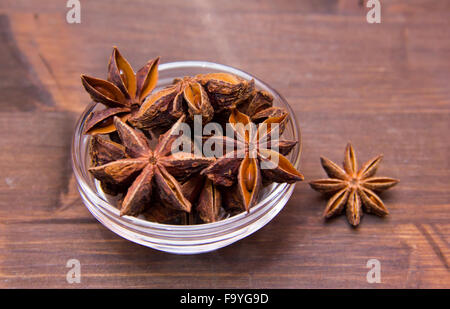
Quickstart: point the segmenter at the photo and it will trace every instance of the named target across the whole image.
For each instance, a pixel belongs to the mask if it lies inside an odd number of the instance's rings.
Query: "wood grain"
[[[3,0],[0,4],[0,224],[0,288],[99,288],[450,288],[450,238],[450,156],[448,135],[450,119],[450,1],[402,0],[382,1],[382,24],[367,24],[365,17],[368,10],[358,0],[312,1],[132,1],[82,1],[82,24],[67,24],[65,17],[67,10],[64,1],[27,1]],[[119,237],[98,223],[83,205],[76,188],[70,165],[70,141],[76,119],[89,101],[78,78],[81,73],[105,77],[107,60],[113,45],[117,45],[134,67],[157,55],[165,62],[184,60],[205,60],[236,66],[261,78],[284,95],[294,109],[303,131],[303,153],[301,169],[307,181],[325,176],[319,162],[320,154],[340,163],[347,140],[352,142],[362,162],[379,153],[385,153],[378,175],[400,178],[401,184],[381,195],[391,213],[387,218],[365,215],[358,230],[351,228],[343,216],[325,222],[320,218],[327,200],[300,182],[286,207],[272,222],[251,236],[228,247],[206,254],[191,256],[170,255],[134,244]],[[68,284],[66,262],[73,257],[81,262],[81,284]],[[374,257],[381,262],[381,284],[368,284],[366,262]]]

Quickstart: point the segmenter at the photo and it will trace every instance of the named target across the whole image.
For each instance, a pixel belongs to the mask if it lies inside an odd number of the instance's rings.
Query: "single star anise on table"
[[[296,142],[286,142],[278,138],[282,133],[287,115],[269,118],[257,126],[251,122],[249,117],[233,108],[229,120],[234,132],[234,138],[223,136],[217,138],[211,137],[212,140],[216,139],[216,144],[230,150],[208,167],[201,172],[213,181],[214,184],[225,186],[230,186],[236,184],[244,209],[248,211],[257,202],[264,178],[265,182],[292,183],[303,180],[303,175],[295,169],[288,159],[279,152],[273,150],[277,147],[287,153],[298,143]],[[286,145],[284,148],[278,145]]]
[[[172,153],[172,144],[180,135],[179,125],[184,121],[184,115],[167,132],[160,136],[158,143],[154,150],[150,149],[146,138],[143,133],[129,126],[118,118],[114,116],[114,124],[117,130],[128,157],[88,169],[98,180],[111,184],[128,187],[126,194],[120,204],[120,214],[136,216],[150,206],[153,194],[158,194],[161,201],[167,207],[187,212],[191,211],[192,204],[184,195],[180,184],[177,179],[185,179],[198,172],[210,164],[214,160],[211,158],[199,157],[187,152],[180,152]]]
[[[321,156],[321,162],[324,169],[330,178],[326,179],[321,179],[310,182],[310,185],[313,189],[322,193],[334,194],[330,199],[324,211],[324,217],[327,218],[340,214],[346,207],[346,213],[349,223],[353,226],[357,226],[360,222],[363,207],[366,212],[375,214],[381,216],[387,215],[388,211],[384,204],[374,191],[380,192],[388,189],[397,184],[400,180],[386,177],[374,177],[383,156],[379,155],[368,161],[358,170],[357,159],[352,145],[349,143],[346,148],[343,165],[343,169],[328,159]]]
[[[97,134],[105,134],[113,132],[116,130],[113,124],[113,117],[118,116],[125,121],[136,113],[146,97],[150,94],[156,85],[158,78],[158,71],[159,57],[151,60],[135,74],[132,68],[126,59],[119,53],[118,49],[114,47],[108,66],[108,75],[107,80],[105,80],[85,75],[81,75],[81,80],[84,87],[91,97],[93,101],[104,105],[108,108],[91,113],[86,121],[85,128],[85,133],[94,135]]]

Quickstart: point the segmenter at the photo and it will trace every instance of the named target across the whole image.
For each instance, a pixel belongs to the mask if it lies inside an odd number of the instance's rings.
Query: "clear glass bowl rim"
[[[142,235],[127,235],[127,233],[120,233],[110,226],[106,226],[126,239],[151,247],[156,248],[147,242],[154,240],[152,236],[159,235],[163,238],[168,237],[168,242],[175,246],[182,245],[184,239],[194,239],[198,237],[207,239],[209,235],[225,234],[229,231],[236,231],[236,229],[244,228],[256,222],[266,215],[271,215],[270,219],[266,217],[263,224],[245,235],[233,241],[233,242],[247,236],[260,228],[270,221],[283,208],[285,203],[274,212],[269,210],[275,207],[270,201],[282,193],[291,195],[295,184],[276,184],[271,192],[257,204],[251,208],[249,213],[245,212],[217,222],[192,225],[174,225],[158,223],[131,216],[119,217],[119,210],[101,197],[91,188],[85,177],[87,170],[83,170],[80,145],[84,124],[87,117],[97,104],[92,102],[83,112],[77,122],[72,141],[72,165],[78,188],[86,206],[101,223],[105,224],[93,211],[98,210],[114,222],[122,225],[133,233]],[[291,119],[288,125],[292,126],[293,135],[299,142],[292,152],[293,159],[291,162],[298,170],[302,147],[301,132],[294,112],[285,99],[274,89],[256,77],[236,68],[216,63],[201,61],[180,61],[160,64],[158,70],[161,72],[172,69],[195,68],[209,69],[213,72],[218,71],[230,72],[247,80],[255,79],[255,84],[270,90],[271,94],[282,103],[283,107],[287,109]],[[86,199],[97,209],[90,209]],[[171,237],[175,237],[177,241],[170,242]],[[162,251],[174,252],[177,250],[166,250]],[[144,239],[150,236],[151,239]],[[198,242],[193,240],[193,244]]]

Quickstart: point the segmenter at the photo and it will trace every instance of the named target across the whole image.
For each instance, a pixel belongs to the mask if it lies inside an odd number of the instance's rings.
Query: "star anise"
[[[165,206],[164,203],[159,200],[157,195],[156,199],[152,200],[152,206],[145,210],[143,213],[146,219],[150,221],[168,224],[195,224],[196,219],[192,217],[194,208],[192,208],[190,214],[183,211],[173,209]],[[194,206],[197,202],[198,197],[204,185],[204,176],[195,175],[184,182],[181,186],[181,190],[186,199]]]
[[[302,174],[296,170],[289,160],[280,153],[274,150],[280,143],[279,137],[282,133],[287,116],[273,117],[267,119],[256,127],[256,125],[250,121],[250,117],[233,108],[229,120],[234,132],[234,138],[226,137],[218,137],[217,143],[222,146],[226,144],[229,151],[200,173],[208,176],[215,184],[227,186],[232,186],[237,181],[239,191],[244,208],[248,211],[257,202],[262,184],[262,178],[269,182],[288,183],[292,183],[303,179]],[[290,149],[283,149],[288,153],[292,147],[296,145],[296,142],[288,142]]]
[[[202,123],[208,123],[212,118],[214,114],[214,110],[210,103],[208,96],[202,85],[197,82],[193,77],[186,77],[176,80],[174,84],[169,86],[150,96],[144,103],[137,114],[129,120],[137,127],[149,129],[169,123],[179,118],[185,110],[192,120],[194,115],[202,115]],[[168,111],[163,118],[160,111]]]
[[[114,116],[114,124],[125,148],[128,158],[113,161],[106,164],[90,168],[89,170],[98,180],[117,185],[128,186],[126,194],[120,204],[120,215],[137,215],[143,211],[145,207],[150,205],[153,194],[158,194],[161,201],[168,207],[187,212],[191,211],[191,203],[182,192],[181,186],[176,178],[185,179],[193,174],[197,173],[211,163],[214,159],[196,156],[188,152],[180,152],[172,153],[172,144],[180,135],[180,126],[185,117],[183,116],[164,134],[160,136],[159,141],[154,150],[150,149],[146,138],[143,133],[129,126],[118,118]]]
[[[94,135],[91,140],[89,146],[89,153],[91,160],[92,166],[97,166],[109,163],[110,162],[126,158],[127,156],[126,151],[124,146],[108,139],[101,135]],[[101,187],[104,192],[111,195],[117,195],[123,191],[123,187],[117,185],[113,183],[109,183],[105,181],[101,182]]]
[[[116,130],[113,124],[113,117],[118,116],[124,121],[136,113],[144,100],[149,95],[156,85],[158,78],[158,71],[159,57],[151,60],[135,74],[132,68],[126,59],[119,53],[118,49],[114,47],[108,66],[108,75],[107,80],[92,77],[85,75],[81,75],[81,80],[84,87],[94,101],[104,105],[108,108],[91,113],[85,124],[85,133],[94,135],[110,133]]]
[[[196,206],[196,210],[201,220],[206,223],[214,222],[218,221],[222,204],[221,193],[217,187],[210,179],[205,177],[204,183],[197,202]]]
[[[271,94],[265,91],[261,90],[257,90],[245,101],[238,105],[238,109],[242,112],[248,115],[254,123],[258,123],[268,118],[273,117],[278,117],[288,113],[283,108],[279,107],[273,106],[273,102],[274,98]]]
[[[360,219],[362,215],[362,207],[367,212],[382,216],[387,215],[388,211],[384,204],[374,191],[380,192],[388,189],[397,184],[400,180],[386,177],[374,177],[383,156],[379,155],[368,161],[358,170],[357,160],[352,145],[349,143],[346,148],[343,165],[343,169],[328,159],[321,156],[321,162],[324,169],[330,178],[326,179],[321,179],[310,182],[310,185],[313,189],[323,193],[334,194],[330,199],[324,212],[324,217],[329,218],[342,212],[345,206],[348,220],[351,225],[356,226],[360,223]]]
[[[105,138],[100,135],[92,136],[89,147],[89,152],[92,163],[92,165],[96,166],[101,165],[127,157],[125,147],[120,144]]]
[[[141,107],[139,111],[129,120],[133,125],[139,128],[151,129],[174,121],[180,117],[180,113],[184,112],[192,119],[194,115],[201,115],[204,124],[212,120],[214,115],[233,108],[242,101],[247,99],[254,92],[254,80],[248,81],[234,75],[226,73],[212,73],[208,74],[201,74],[194,77],[187,76],[183,78],[178,78],[174,80],[174,84],[169,86],[150,96]],[[165,114],[161,115],[161,111],[165,111]]]
[[[157,201],[153,202],[152,200],[152,206],[145,210],[142,214],[148,221],[156,222],[166,224],[184,225],[187,224],[187,212],[181,211],[166,207],[163,203]]]
[[[212,107],[213,106],[215,113],[219,113],[225,110],[230,110],[236,107],[240,103],[248,98],[255,90],[255,84],[253,79],[248,81],[232,74],[226,73],[209,73],[207,74],[200,74],[195,76],[195,78],[206,90],[209,96]]]

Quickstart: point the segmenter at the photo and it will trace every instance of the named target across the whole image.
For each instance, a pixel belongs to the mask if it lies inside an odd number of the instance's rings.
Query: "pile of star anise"
[[[211,73],[174,79],[173,84],[160,90],[154,90],[157,84],[159,58],[152,59],[136,73],[124,57],[114,47],[109,63],[107,80],[82,75],[80,80],[94,102],[103,104],[104,108],[91,112],[85,124],[85,133],[91,135],[90,152],[92,166],[89,170],[96,179],[100,181],[103,191],[118,198],[118,206],[121,215],[143,216],[150,221],[172,224],[192,224],[217,221],[241,212],[247,211],[259,201],[263,187],[273,183],[293,183],[304,178],[285,157],[299,142],[280,139],[289,117],[284,109],[272,106],[273,98],[269,93],[255,89],[254,80],[248,81],[234,75],[225,73]],[[195,152],[195,138],[190,138],[187,143],[194,147],[175,152],[173,146],[181,136],[181,127],[185,124],[192,128],[195,120],[201,120],[202,125],[215,123],[225,130],[228,125],[232,130],[232,134],[200,136],[200,145],[214,144],[215,150],[223,150],[220,156]]]

